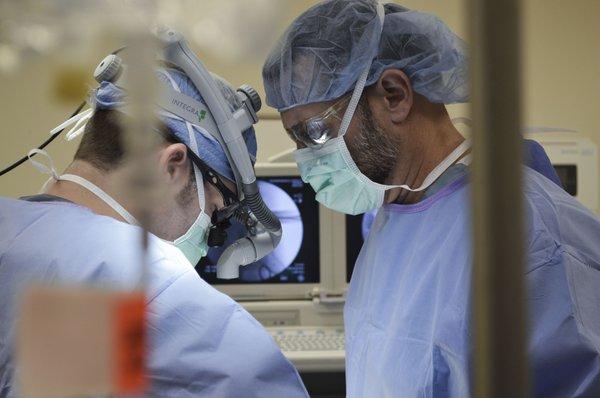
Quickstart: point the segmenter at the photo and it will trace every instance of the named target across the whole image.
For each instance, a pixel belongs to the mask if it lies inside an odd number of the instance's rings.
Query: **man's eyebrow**
[[[286,126],[285,123],[282,122],[283,126],[285,130],[291,130],[297,127],[299,127],[302,122],[300,122],[302,121],[298,122],[290,126]]]
[[[290,124],[286,124],[284,121],[284,120],[280,115],[280,119],[285,130],[289,130],[299,125],[302,121],[303,120],[294,121]]]

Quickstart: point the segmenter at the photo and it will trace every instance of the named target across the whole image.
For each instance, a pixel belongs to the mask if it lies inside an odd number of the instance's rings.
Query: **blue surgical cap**
[[[433,15],[410,10],[395,4],[386,4],[383,30],[377,15],[377,2],[373,0],[330,0],[315,5],[295,19],[268,56],[263,68],[263,77],[268,105],[277,108],[280,112],[300,105],[334,100],[351,91],[362,73],[370,65],[366,86],[374,84],[385,69],[396,68],[407,74],[414,90],[432,102],[441,103],[459,103],[468,101],[468,78],[466,46],[443,22]]]
[[[235,177],[224,150],[218,141],[208,133],[196,125],[192,125],[198,148],[197,155],[201,159],[218,174],[234,182]],[[90,102],[95,109],[116,109],[124,106],[126,94],[124,90],[109,82],[102,82],[99,87],[91,92]],[[171,87],[192,98],[205,104],[204,100],[189,78],[181,71],[170,68],[156,70],[157,77]],[[193,150],[185,121],[175,115],[161,111],[157,113],[160,119],[179,140]],[[213,77],[232,110],[240,108],[242,104],[235,94],[235,91],[229,83],[213,73]],[[242,133],[251,158],[254,163],[257,150],[257,144],[254,129],[251,128]]]

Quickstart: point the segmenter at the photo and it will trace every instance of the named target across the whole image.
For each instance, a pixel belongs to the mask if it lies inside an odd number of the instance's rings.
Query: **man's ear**
[[[168,145],[160,152],[159,159],[159,166],[165,177],[170,183],[175,183],[175,185],[183,184],[184,186],[188,182],[190,170],[187,152],[187,148],[184,144],[178,143]]]
[[[388,69],[383,72],[371,91],[371,94],[377,97],[380,105],[389,116],[392,123],[401,123],[408,117],[413,105],[413,92],[409,77],[404,72],[399,69]]]

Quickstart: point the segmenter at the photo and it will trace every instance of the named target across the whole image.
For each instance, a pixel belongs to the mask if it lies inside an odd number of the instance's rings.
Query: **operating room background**
[[[571,128],[589,137],[600,147],[600,77],[600,54],[597,43],[600,27],[596,20],[600,12],[600,1],[594,0],[522,0],[522,16],[523,22],[522,65],[523,124]],[[0,118],[2,125],[0,152],[0,167],[7,165],[47,138],[49,130],[65,120],[82,99],[86,90],[95,86],[91,74],[97,63],[111,50],[107,43],[90,35],[90,42],[72,46],[59,44],[51,53],[16,58],[11,55],[10,48],[0,41]],[[247,82],[257,88],[264,99],[261,75],[262,62],[286,25],[303,10],[317,2],[306,0],[254,0],[256,7],[249,8],[255,13],[234,11],[242,3],[238,1],[207,1],[209,13],[222,19],[214,18],[195,25],[187,20],[184,33],[191,29],[191,43],[201,56],[207,66],[237,86]],[[466,0],[407,0],[397,2],[408,7],[434,13],[443,20],[461,37],[467,38]],[[264,106],[261,114],[267,117],[256,126],[259,143],[258,160],[262,161],[292,146],[284,132],[274,110]],[[25,164],[0,179],[0,196],[16,197],[37,192],[47,177],[42,175],[29,164]],[[59,171],[71,162],[78,140],[67,143],[61,137],[47,147]],[[451,116],[468,116],[468,106],[450,106]],[[172,20],[177,20],[177,14],[170,10]],[[238,28],[223,32],[229,25]],[[243,34],[246,41],[236,40]],[[0,15],[0,29],[4,21]],[[181,1],[182,7],[190,2]],[[243,21],[230,21],[244,17]],[[254,4],[249,0],[242,4]]]

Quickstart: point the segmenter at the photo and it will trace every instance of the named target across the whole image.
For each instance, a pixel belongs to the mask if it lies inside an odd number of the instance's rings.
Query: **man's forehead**
[[[285,129],[289,129],[295,125],[301,122],[318,115],[328,109],[332,105],[337,101],[330,101],[314,103],[297,106],[291,109],[281,112],[281,118]]]

